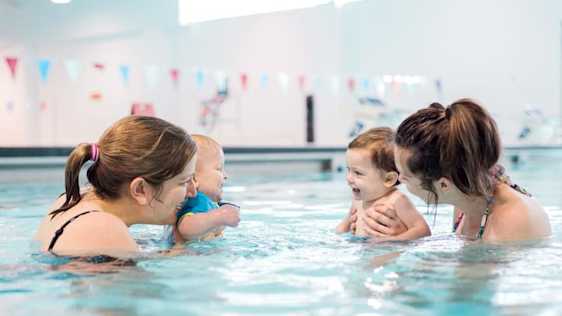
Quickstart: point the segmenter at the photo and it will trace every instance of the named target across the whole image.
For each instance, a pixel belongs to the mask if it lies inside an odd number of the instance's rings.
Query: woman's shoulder
[[[133,252],[137,250],[137,244],[129,233],[127,225],[115,215],[105,212],[99,208],[86,202],[85,206],[80,204],[70,210],[56,216],[55,219],[59,217],[43,236],[43,245],[49,245],[57,230],[62,230],[54,248],[55,253],[62,255],[77,255],[102,254],[115,256],[123,252]]]
[[[121,219],[107,212],[93,210],[84,216],[80,221],[76,221],[66,227],[68,228],[65,249],[81,249],[84,253],[93,254],[101,254],[121,257],[123,253],[134,252],[138,250],[138,246],[130,234],[127,226]]]
[[[495,225],[494,234],[498,240],[518,240],[539,239],[549,236],[551,232],[549,220],[545,210],[540,203],[533,198],[520,193],[511,191],[508,195],[508,199],[497,206],[493,212],[496,212],[499,216],[496,217],[495,221],[498,225]]]

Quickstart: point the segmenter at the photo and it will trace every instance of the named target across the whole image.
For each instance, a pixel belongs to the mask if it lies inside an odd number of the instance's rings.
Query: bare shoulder
[[[403,212],[403,213],[410,212],[416,212],[417,214],[417,210],[409,198],[402,192],[398,190],[392,194],[393,203],[395,208],[398,213]]]
[[[105,212],[98,211],[90,213],[77,219],[65,228],[63,233],[60,238],[55,250],[58,253],[64,254],[69,252],[73,255],[94,255],[101,254],[121,257],[121,254],[136,252],[138,250],[138,246],[130,234],[128,228],[122,220],[115,216]]]
[[[497,214],[493,219],[493,223],[489,239],[497,241],[506,241],[525,240],[540,239],[551,235],[551,230],[549,220],[545,210],[536,200],[530,197],[524,196],[518,194],[512,198],[506,203],[499,205],[494,210]]]

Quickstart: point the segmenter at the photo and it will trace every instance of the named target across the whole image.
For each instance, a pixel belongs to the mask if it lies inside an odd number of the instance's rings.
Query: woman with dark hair
[[[469,99],[461,99],[446,107],[435,103],[412,114],[401,123],[397,130],[395,140],[395,162],[400,173],[399,180],[404,183],[410,192],[432,204],[450,204],[455,207],[454,230],[458,235],[472,239],[479,239],[491,242],[542,239],[551,234],[549,219],[542,206],[524,190],[511,182],[498,162],[501,150],[501,145],[495,122],[483,107]],[[383,234],[393,235],[401,232],[403,226],[396,217],[393,209],[381,209],[368,215],[376,220],[374,230]]]
[[[68,159],[65,171],[65,192],[55,203],[49,213],[43,220],[35,237],[39,241],[42,250],[58,255],[71,256],[96,256],[101,255],[121,258],[134,256],[138,250],[138,246],[128,231],[128,227],[135,224],[174,224],[177,211],[186,197],[193,197],[197,192],[193,181],[196,159],[196,145],[188,134],[182,129],[164,120],[152,117],[140,116],[129,116],[118,121],[104,133],[96,144],[81,144],[74,149]],[[87,170],[87,177],[92,187],[81,191],[79,184],[79,172],[87,162],[91,162]]]

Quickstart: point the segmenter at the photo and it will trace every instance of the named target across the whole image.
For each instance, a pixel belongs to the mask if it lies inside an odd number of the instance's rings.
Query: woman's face
[[[155,199],[155,203],[151,203],[154,208],[154,224],[174,224],[176,220],[176,212],[180,209],[183,202],[186,198],[195,196],[197,192],[194,181],[195,168],[197,158],[195,155],[181,173],[163,183],[161,190]]]
[[[429,191],[422,188],[422,184],[421,179],[412,172],[408,167],[408,161],[412,154],[410,150],[395,146],[394,153],[395,163],[397,168],[399,172],[399,181],[404,184],[405,184],[408,191],[422,199],[427,202],[428,198],[430,195]]]

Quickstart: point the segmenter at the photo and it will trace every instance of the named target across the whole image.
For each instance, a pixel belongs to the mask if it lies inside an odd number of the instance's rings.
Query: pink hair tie
[[[91,145],[91,159],[93,162],[97,162],[98,158],[99,158],[99,154],[100,152],[98,144],[94,143],[92,144]]]

